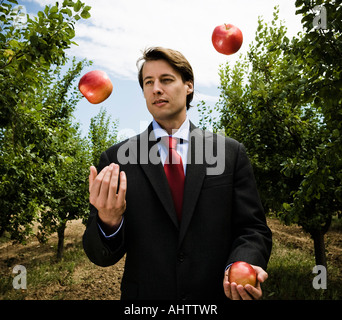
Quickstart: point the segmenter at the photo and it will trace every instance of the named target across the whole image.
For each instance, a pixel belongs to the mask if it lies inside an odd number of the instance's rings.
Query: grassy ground
[[[0,243],[0,300],[27,299],[39,300],[44,299],[53,300],[88,299],[115,300],[120,298],[120,285],[123,269],[124,259],[114,266],[103,268],[95,266],[87,259],[82,248],[81,239],[84,227],[80,222],[74,222],[67,227],[66,234],[66,248],[63,260],[58,262],[55,258],[57,238],[53,236],[47,244],[40,244],[34,239],[25,246],[6,242]],[[313,274],[312,270],[315,265],[312,240],[297,227],[287,227],[280,224],[278,220],[269,219],[269,225],[273,232],[273,249],[268,268],[269,278],[263,286],[264,300],[342,300],[342,287],[341,283],[342,275],[342,230],[332,230],[326,237],[327,247],[328,268],[327,289],[314,290],[312,283],[314,278],[318,274]],[[12,283],[14,276],[13,267],[19,264],[24,265],[27,270],[27,290],[14,290]]]
[[[311,254],[298,248],[290,248],[276,240],[273,242],[273,253],[269,262],[268,271],[269,277],[264,289],[264,298],[270,300],[270,299],[293,300],[338,300],[342,299],[341,270],[336,269],[333,265],[329,264],[327,272],[327,289],[314,289],[313,284],[314,277],[321,275],[321,272],[313,274],[313,266],[315,266],[315,260]]]
[[[312,239],[300,227],[292,226],[288,227],[283,225],[276,219],[268,219],[270,228],[273,232],[273,244],[272,253],[267,270],[269,277],[264,287],[264,299],[273,300],[273,299],[290,300],[342,300],[342,232],[341,221],[334,221],[331,229],[325,237],[328,264],[327,273],[327,289],[315,289],[313,286],[313,281],[316,276],[320,277],[322,273],[313,273],[313,269],[315,262]]]

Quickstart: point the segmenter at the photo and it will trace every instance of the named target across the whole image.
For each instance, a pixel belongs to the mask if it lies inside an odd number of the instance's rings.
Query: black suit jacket
[[[252,169],[243,145],[232,139],[212,134],[206,134],[191,123],[191,134],[185,183],[182,220],[179,226],[168,184],[163,167],[159,160],[158,151],[151,124],[145,132],[110,148],[101,155],[98,171],[113,162],[120,164],[120,169],[126,172],[127,180],[126,208],[123,226],[115,237],[110,240],[104,239],[98,227],[97,210],[92,206],[87,226],[83,238],[84,249],[91,262],[101,266],[113,265],[126,254],[125,268],[121,285],[122,299],[224,299],[223,280],[225,266],[235,261],[242,260],[266,269],[271,250],[271,233],[266,224],[265,216],[259,198]],[[214,161],[220,157],[220,165]]]

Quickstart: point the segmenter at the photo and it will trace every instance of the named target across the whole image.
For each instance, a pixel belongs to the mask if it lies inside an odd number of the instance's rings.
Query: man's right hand
[[[127,185],[127,180],[125,172],[121,171],[120,174],[120,184],[118,189],[119,165],[112,163],[108,166],[106,166],[98,175],[95,166],[90,166],[89,185],[89,191],[90,195],[89,198],[90,202],[98,211],[98,215],[101,221],[101,226],[106,234],[113,233],[119,226],[122,220],[122,216],[126,208],[126,198],[125,200]]]

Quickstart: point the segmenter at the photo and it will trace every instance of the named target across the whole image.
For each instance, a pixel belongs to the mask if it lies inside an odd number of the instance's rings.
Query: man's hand
[[[90,167],[89,184],[89,191],[90,195],[89,198],[90,202],[98,211],[98,215],[102,223],[101,226],[103,226],[106,233],[111,233],[118,227],[122,219],[122,216],[126,208],[126,200],[125,200],[127,185],[127,181],[125,172],[121,171],[120,176],[120,184],[118,190],[119,165],[112,163],[103,169],[97,176],[97,169],[93,166]]]
[[[234,282],[230,283],[228,277],[229,267],[225,272],[223,283],[224,290],[225,294],[229,299],[236,300],[245,300],[260,299],[262,296],[262,292],[260,284],[264,282],[268,278],[268,274],[260,267],[252,265],[252,266],[256,272],[257,279],[256,288],[248,284],[244,286],[238,285]]]

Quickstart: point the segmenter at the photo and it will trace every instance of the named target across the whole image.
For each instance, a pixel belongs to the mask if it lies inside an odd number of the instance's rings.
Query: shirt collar
[[[188,116],[186,116],[186,118],[182,125],[181,126],[173,136],[175,138],[182,139],[186,141],[189,141],[190,127],[190,122]],[[167,132],[162,128],[161,127],[155,119],[154,118],[152,124],[155,137],[158,141],[161,137],[168,136],[169,136]]]

